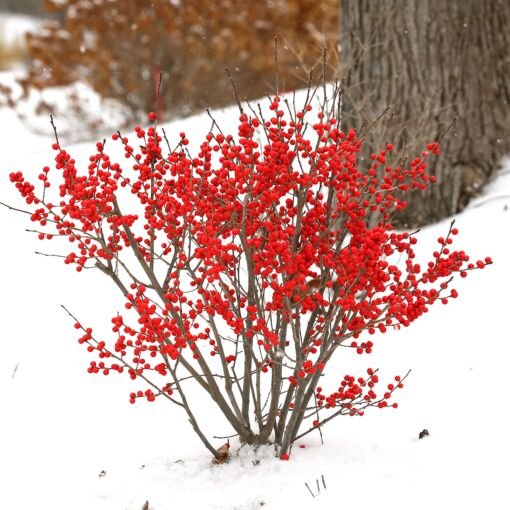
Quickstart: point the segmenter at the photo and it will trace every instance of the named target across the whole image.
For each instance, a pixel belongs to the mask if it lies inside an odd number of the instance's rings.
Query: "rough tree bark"
[[[345,99],[344,103],[345,123],[359,127],[363,122],[370,124],[388,106],[393,114],[391,120],[379,122],[367,135],[367,150],[372,150],[387,140],[398,144],[403,153],[413,155],[413,149],[420,151],[426,143],[436,141],[455,118],[455,125],[441,141],[441,156],[431,161],[430,172],[437,176],[440,184],[427,193],[416,196],[400,220],[403,225],[414,226],[434,221],[462,210],[497,170],[498,159],[510,152],[510,51],[510,2],[506,0],[362,0],[340,0],[341,75],[344,79]]]

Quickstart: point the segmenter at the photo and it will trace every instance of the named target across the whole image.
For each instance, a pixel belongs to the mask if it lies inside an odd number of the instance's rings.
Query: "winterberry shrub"
[[[301,108],[278,96],[270,100],[268,119],[262,110],[241,109],[237,136],[222,134],[215,122],[196,153],[190,154],[184,132],[173,149],[152,112],[148,129],[135,128],[135,142],[118,133],[111,138],[122,146],[126,159],[122,164],[110,160],[104,143],[98,143],[86,169],[80,170],[72,156],[55,141],[55,166],[42,168],[38,184],[29,182],[19,171],[9,177],[31,208],[40,240],[67,238],[72,246],[64,261],[78,270],[94,266],[110,278],[125,296],[125,312],[112,317],[112,338],[99,338],[75,317],[80,342],[95,356],[88,369],[89,373],[126,373],[139,387],[130,394],[130,400],[164,398],[182,407],[203,443],[218,456],[197,422],[186,388],[190,380],[198,384],[220,410],[242,443],[255,444],[274,443],[281,459],[287,459],[294,442],[339,415],[362,416],[368,407],[398,407],[393,398],[406,376],[396,376],[380,390],[378,370],[370,368],[363,375],[341,375],[334,387],[321,387],[330,359],[342,345],[363,356],[372,351],[374,334],[409,325],[438,301],[445,303],[459,294],[451,286],[452,277],[492,263],[489,258],[472,264],[464,251],[452,248],[457,231],[452,224],[425,267],[415,261],[416,233],[394,231],[391,215],[406,207],[405,198],[435,182],[425,171],[429,155],[440,150],[437,142],[406,165],[391,165],[393,145],[389,144],[370,159],[368,168],[359,169],[357,157],[363,142],[354,130],[344,132],[325,99],[317,114],[313,112],[310,93]]]

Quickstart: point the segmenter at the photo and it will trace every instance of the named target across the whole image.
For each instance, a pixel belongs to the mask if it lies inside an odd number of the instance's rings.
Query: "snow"
[[[57,259],[34,255],[34,250],[52,249],[24,230],[32,226],[25,215],[0,207],[0,222],[3,231],[0,257],[1,309],[0,404],[0,507],[12,510],[115,510],[141,510],[146,500],[152,510],[189,509],[367,509],[505,509],[510,507],[507,485],[510,423],[505,407],[508,393],[507,364],[510,352],[507,318],[506,286],[510,280],[509,247],[506,235],[510,228],[510,159],[502,165],[507,170],[455,222],[461,232],[456,242],[476,259],[491,255],[495,264],[458,282],[459,298],[446,306],[438,305],[411,327],[377,339],[374,353],[367,357],[341,350],[333,368],[340,374],[361,372],[368,366],[379,367],[388,378],[412,370],[404,389],[397,394],[399,409],[371,410],[362,418],[339,418],[323,428],[324,446],[317,433],[303,439],[304,448],[295,447],[288,462],[277,460],[270,446],[256,451],[232,442],[233,459],[227,465],[211,466],[211,456],[200,444],[180,410],[164,402],[128,404],[131,381],[120,376],[92,376],[86,373],[88,358],[61,304],[100,330],[108,331],[110,317],[123,303],[100,272],[76,273]],[[22,203],[8,179],[9,172],[21,170],[32,176],[52,160],[51,137],[30,134],[11,110],[0,110],[2,157],[0,161],[0,201],[22,208]],[[227,428],[207,401],[199,397],[194,405],[209,437],[224,435]],[[170,135],[185,131],[196,144],[210,124],[206,116],[195,116],[165,126]],[[419,255],[426,257],[435,249],[436,238],[448,231],[449,219],[420,231]],[[237,113],[235,108],[215,114],[224,131],[234,131]],[[78,161],[85,161],[93,147],[92,141],[69,148]],[[426,428],[431,435],[419,441],[418,433]]]
[[[0,12],[0,39],[3,43],[11,45],[16,44],[24,44],[24,38],[26,33],[36,31],[40,26],[42,22],[40,19],[34,17],[22,15]]]

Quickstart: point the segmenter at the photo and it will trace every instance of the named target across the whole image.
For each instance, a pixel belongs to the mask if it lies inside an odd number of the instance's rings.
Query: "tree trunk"
[[[426,193],[417,193],[399,219],[401,225],[414,226],[438,220],[462,210],[496,171],[498,160],[510,150],[510,78],[510,2],[506,0],[341,0],[340,10],[341,74],[344,78],[344,122],[346,126],[370,125],[388,106],[393,114],[391,121],[383,119],[367,133],[367,151],[377,150],[383,143],[391,141],[407,156],[419,155],[427,143],[435,142],[456,118],[455,123],[441,141],[441,155],[429,160],[429,172],[437,176],[439,183]]]

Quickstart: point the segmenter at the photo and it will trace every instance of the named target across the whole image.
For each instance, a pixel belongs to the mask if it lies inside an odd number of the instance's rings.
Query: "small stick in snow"
[[[422,439],[428,436],[429,436],[429,431],[427,429],[423,429],[419,434],[419,439]]]
[[[497,200],[506,199],[510,198],[510,195],[499,195],[501,196],[497,196],[489,197],[486,199],[472,205],[473,208],[477,208],[482,206],[492,201]]]
[[[17,363],[12,374],[12,379],[14,378],[18,369],[19,365],[19,363]]]
[[[320,496],[321,489],[320,487],[320,483],[319,479],[316,479],[317,494],[314,494],[307,482],[305,482],[305,485],[312,496],[314,498]],[[324,488],[325,490],[326,488],[326,487],[324,475],[321,475],[322,484]]]
[[[314,499],[315,497],[315,495],[314,494],[307,483],[306,481],[305,484],[305,485],[312,496]]]

